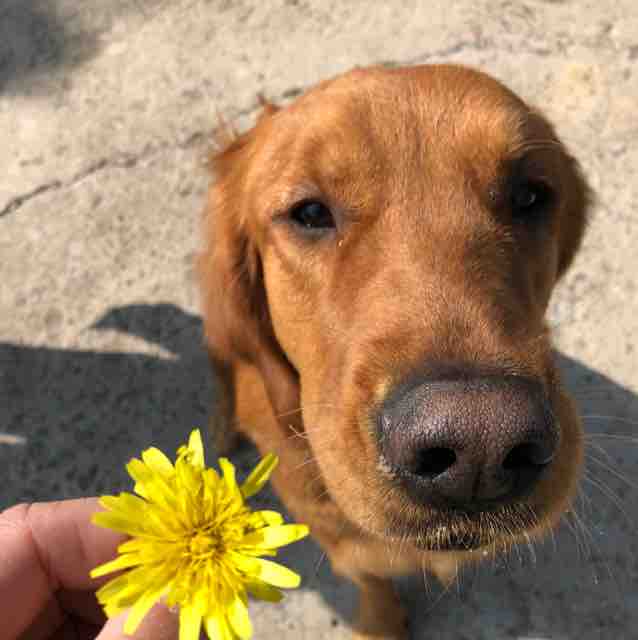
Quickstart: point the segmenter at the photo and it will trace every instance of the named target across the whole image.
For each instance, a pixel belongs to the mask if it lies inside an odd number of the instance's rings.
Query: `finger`
[[[96,527],[90,523],[90,515],[100,509],[96,499],[82,499],[29,505],[19,505],[0,514],[0,600],[4,609],[13,613],[3,630],[8,638],[16,637],[30,625],[60,587],[71,589],[94,589],[107,579],[91,580],[88,572],[94,567],[115,557],[118,544],[125,538],[120,534]]]
[[[50,632],[46,637],[46,640],[95,640],[103,625],[100,625],[99,627],[70,618],[68,618],[62,627],[60,627],[52,636]],[[20,640],[24,640],[21,636]]]
[[[106,617],[93,591],[67,591],[62,589],[53,595],[29,625],[28,629],[20,635],[20,640],[52,640],[71,637],[71,635],[66,635],[69,623],[77,630],[77,640],[86,638],[93,640],[106,621]],[[52,636],[54,629],[59,630]]]
[[[62,629],[65,621],[64,615],[54,597],[51,597],[30,624],[28,629],[20,635],[20,640],[45,640],[50,639],[54,630]]]
[[[20,640],[68,640],[72,638],[76,640],[94,640],[104,625],[105,617],[97,624],[72,616],[66,616],[61,612],[59,604],[53,597],[25,632],[20,635]]]
[[[124,635],[123,627],[128,613],[124,613],[107,621],[101,633],[97,636],[96,640],[177,640],[179,631],[179,614],[169,611],[163,604],[157,604],[147,614],[136,631],[133,635]]]
[[[56,598],[63,612],[72,616],[94,624],[100,627],[105,623],[106,617],[98,601],[94,591],[72,591],[61,589],[56,594]]]

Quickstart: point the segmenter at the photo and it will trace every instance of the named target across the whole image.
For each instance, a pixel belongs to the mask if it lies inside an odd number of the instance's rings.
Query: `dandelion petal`
[[[174,474],[174,469],[173,465],[165,454],[154,446],[145,450],[142,454],[142,458],[145,464],[153,471],[167,478]]]
[[[179,627],[179,640],[199,640],[200,631],[202,622],[202,617],[195,606],[183,606],[180,608]]]
[[[241,491],[244,498],[248,498],[260,491],[269,478],[271,474],[278,462],[278,458],[273,454],[268,454],[259,463],[241,486]]]
[[[234,635],[229,626],[223,614],[217,613],[206,618],[205,623],[206,632],[211,640],[235,640]]]
[[[131,636],[137,629],[143,618],[158,600],[162,594],[164,587],[163,588],[148,591],[138,598],[130,611],[124,625],[124,633]]]
[[[277,587],[288,588],[295,588],[299,586],[301,580],[299,575],[280,564],[261,558],[254,558],[255,562],[259,564],[260,570],[258,575],[259,579],[272,585]]]
[[[273,525],[275,526],[283,524],[284,520],[282,515],[278,512],[270,510],[261,510],[253,513],[250,517],[251,525],[256,528],[267,525]]]
[[[188,448],[191,455],[190,461],[193,466],[203,470],[204,466],[204,451],[201,433],[199,429],[196,429],[191,432],[189,439]]]
[[[266,583],[256,580],[245,583],[249,593],[254,597],[261,600],[269,602],[278,602],[282,600],[283,596],[282,592],[278,589]]]
[[[137,554],[124,554],[114,560],[101,565],[93,569],[90,573],[90,578],[95,578],[100,577],[121,569],[132,567],[138,565],[142,562],[140,558]]]
[[[265,527],[257,531],[250,533],[243,538],[242,544],[249,546],[261,546],[267,548],[274,548],[283,546],[299,540],[308,535],[309,531],[308,527],[304,525],[291,524],[287,525]]]
[[[219,464],[221,469],[223,473],[223,476],[229,490],[233,492],[238,489],[236,478],[235,468],[233,464],[226,458],[219,458]]]
[[[228,620],[234,632],[242,640],[246,640],[252,636],[252,625],[249,618],[247,607],[241,598],[237,596],[229,607],[227,615],[228,616]]]
[[[112,600],[116,600],[121,592],[129,585],[128,576],[124,574],[109,581],[96,592],[96,597],[100,603],[105,604]]]
[[[97,525],[104,528],[109,528],[119,532],[126,533],[130,535],[139,535],[143,530],[139,523],[121,515],[109,512],[98,512],[92,515],[92,522]]]

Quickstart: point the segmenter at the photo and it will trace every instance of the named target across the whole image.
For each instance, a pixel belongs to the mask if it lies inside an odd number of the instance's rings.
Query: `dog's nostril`
[[[456,461],[456,454],[452,449],[440,447],[435,447],[419,452],[413,471],[413,475],[429,478],[434,478],[449,469]]]
[[[518,470],[531,467],[543,467],[550,463],[554,454],[541,444],[537,443],[524,443],[518,445],[511,449],[503,462],[502,466],[507,470]]]

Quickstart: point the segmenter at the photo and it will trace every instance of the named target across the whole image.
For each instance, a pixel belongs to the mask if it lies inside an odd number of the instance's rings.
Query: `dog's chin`
[[[400,519],[394,517],[386,528],[386,537],[396,540],[407,541],[420,551],[443,552],[474,552],[478,550],[489,550],[494,551],[510,549],[516,539],[523,538],[538,527],[541,521],[540,510],[525,504],[513,504],[495,509],[479,511],[435,510],[425,516]]]
[[[412,541],[415,547],[421,551],[454,552],[472,552],[494,544],[494,540],[490,537],[482,535],[479,532],[468,531],[461,533],[455,532],[436,537],[416,535]]]

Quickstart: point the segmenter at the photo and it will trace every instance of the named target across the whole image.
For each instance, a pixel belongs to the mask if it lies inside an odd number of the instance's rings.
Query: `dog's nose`
[[[501,377],[494,376],[462,379],[423,379],[398,387],[385,401],[378,415],[379,442],[383,462],[414,499],[435,505],[471,510],[507,503],[530,493],[557,450],[560,433],[541,385],[533,380],[515,376]]]

